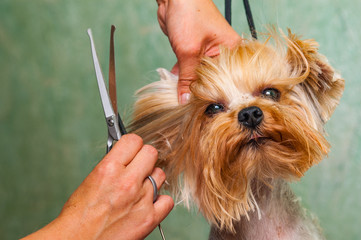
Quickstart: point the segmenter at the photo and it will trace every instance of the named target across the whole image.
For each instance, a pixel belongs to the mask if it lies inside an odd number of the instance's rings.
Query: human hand
[[[224,18],[215,5],[212,0],[157,0],[158,6],[158,10],[157,14],[159,23],[162,30],[168,37],[173,50],[176,55],[178,62],[173,68],[172,72],[179,75],[178,88],[178,99],[181,104],[186,103],[189,97],[189,85],[197,78],[195,70],[199,63],[201,57],[206,56],[213,57],[219,55],[219,45],[223,45],[231,48],[237,45],[241,41],[241,37],[237,34]]]
[[[147,145],[143,145],[142,139],[138,136],[134,134],[126,134],[118,141],[113,148],[94,169],[71,196],[65,205],[59,217],[43,229],[35,233],[41,233],[32,239],[47,238],[44,236],[52,236],[49,239],[144,239],[170,212],[174,204],[172,198],[166,195],[160,195],[153,205],[153,187],[147,176],[151,175],[155,181],[159,190],[165,179],[165,174],[161,169],[153,167],[157,159],[157,150],[151,146]]]

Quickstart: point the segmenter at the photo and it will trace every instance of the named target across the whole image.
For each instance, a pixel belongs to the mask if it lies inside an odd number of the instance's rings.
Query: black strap
[[[243,0],[245,11],[249,27],[251,34],[254,39],[257,39],[257,34],[253,19],[253,18],[250,6],[248,0]]]
[[[250,6],[248,0],[243,0],[245,11],[249,27],[251,34],[254,39],[257,39],[257,34],[253,19],[253,18]],[[230,25],[232,25],[232,1],[230,0],[225,0],[225,18]]]
[[[225,17],[227,21],[230,25],[232,25],[231,16],[232,18],[231,13],[232,11],[231,0],[225,0]]]

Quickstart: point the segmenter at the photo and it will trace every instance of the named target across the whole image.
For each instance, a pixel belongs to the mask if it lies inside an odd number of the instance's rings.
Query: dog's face
[[[286,38],[287,51],[256,41],[245,42],[233,50],[222,49],[220,56],[216,59],[205,58],[198,69],[199,79],[191,85],[191,97],[188,104],[180,106],[177,102],[176,82],[171,74],[162,72],[163,79],[141,90],[135,109],[133,130],[159,148],[159,164],[166,172],[171,189],[187,202],[193,198],[207,219],[221,228],[233,230],[233,222],[256,208],[257,204],[252,191],[252,184],[261,183],[268,184],[271,180],[281,178],[287,180],[298,179],[313,165],[321,160],[328,152],[329,146],[323,135],[323,125],[329,118],[341,97],[345,82],[336,76],[333,70],[322,56],[317,53],[317,44],[310,40],[302,41],[290,33]]]

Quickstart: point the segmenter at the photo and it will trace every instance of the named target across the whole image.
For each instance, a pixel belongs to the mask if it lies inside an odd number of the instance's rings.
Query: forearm
[[[74,239],[75,234],[71,234],[70,227],[68,224],[61,224],[59,220],[60,219],[56,219],[44,227],[37,231],[21,239],[22,240],[33,240],[52,239],[57,240],[63,239]],[[78,238],[81,239],[83,238]]]

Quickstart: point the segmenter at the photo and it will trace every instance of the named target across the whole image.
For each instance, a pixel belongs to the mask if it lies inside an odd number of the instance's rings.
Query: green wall
[[[118,87],[118,100],[122,116],[129,116],[134,99],[133,92],[140,87],[157,79],[156,68],[160,67],[171,68],[175,60],[167,39],[162,35],[156,20],[156,1],[88,0],[0,0],[0,239],[16,239],[36,230],[56,217],[65,201],[102,157],[105,151],[106,131],[92,63],[89,42],[86,32],[87,27],[92,28],[100,60],[106,71],[108,60],[109,29],[111,24],[116,24],[116,56]],[[328,159],[309,171],[302,181],[293,185],[298,195],[302,198],[304,205],[318,216],[328,239],[361,239],[361,130],[358,125],[361,118],[361,69],[361,53],[359,41],[361,37],[361,2],[357,0],[340,1],[312,0],[258,0],[251,3],[258,30],[262,30],[264,25],[271,23],[283,28],[290,27],[296,32],[319,41],[321,50],[346,80],[346,89],[340,105],[331,121],[327,124],[328,138],[333,147]],[[190,214],[179,205],[162,225],[168,239],[207,239],[209,226],[197,212]],[[234,2],[233,23],[237,31],[249,34],[240,0]],[[148,239],[160,239],[158,232],[154,232]],[[217,0],[217,4],[223,9],[223,1]]]

